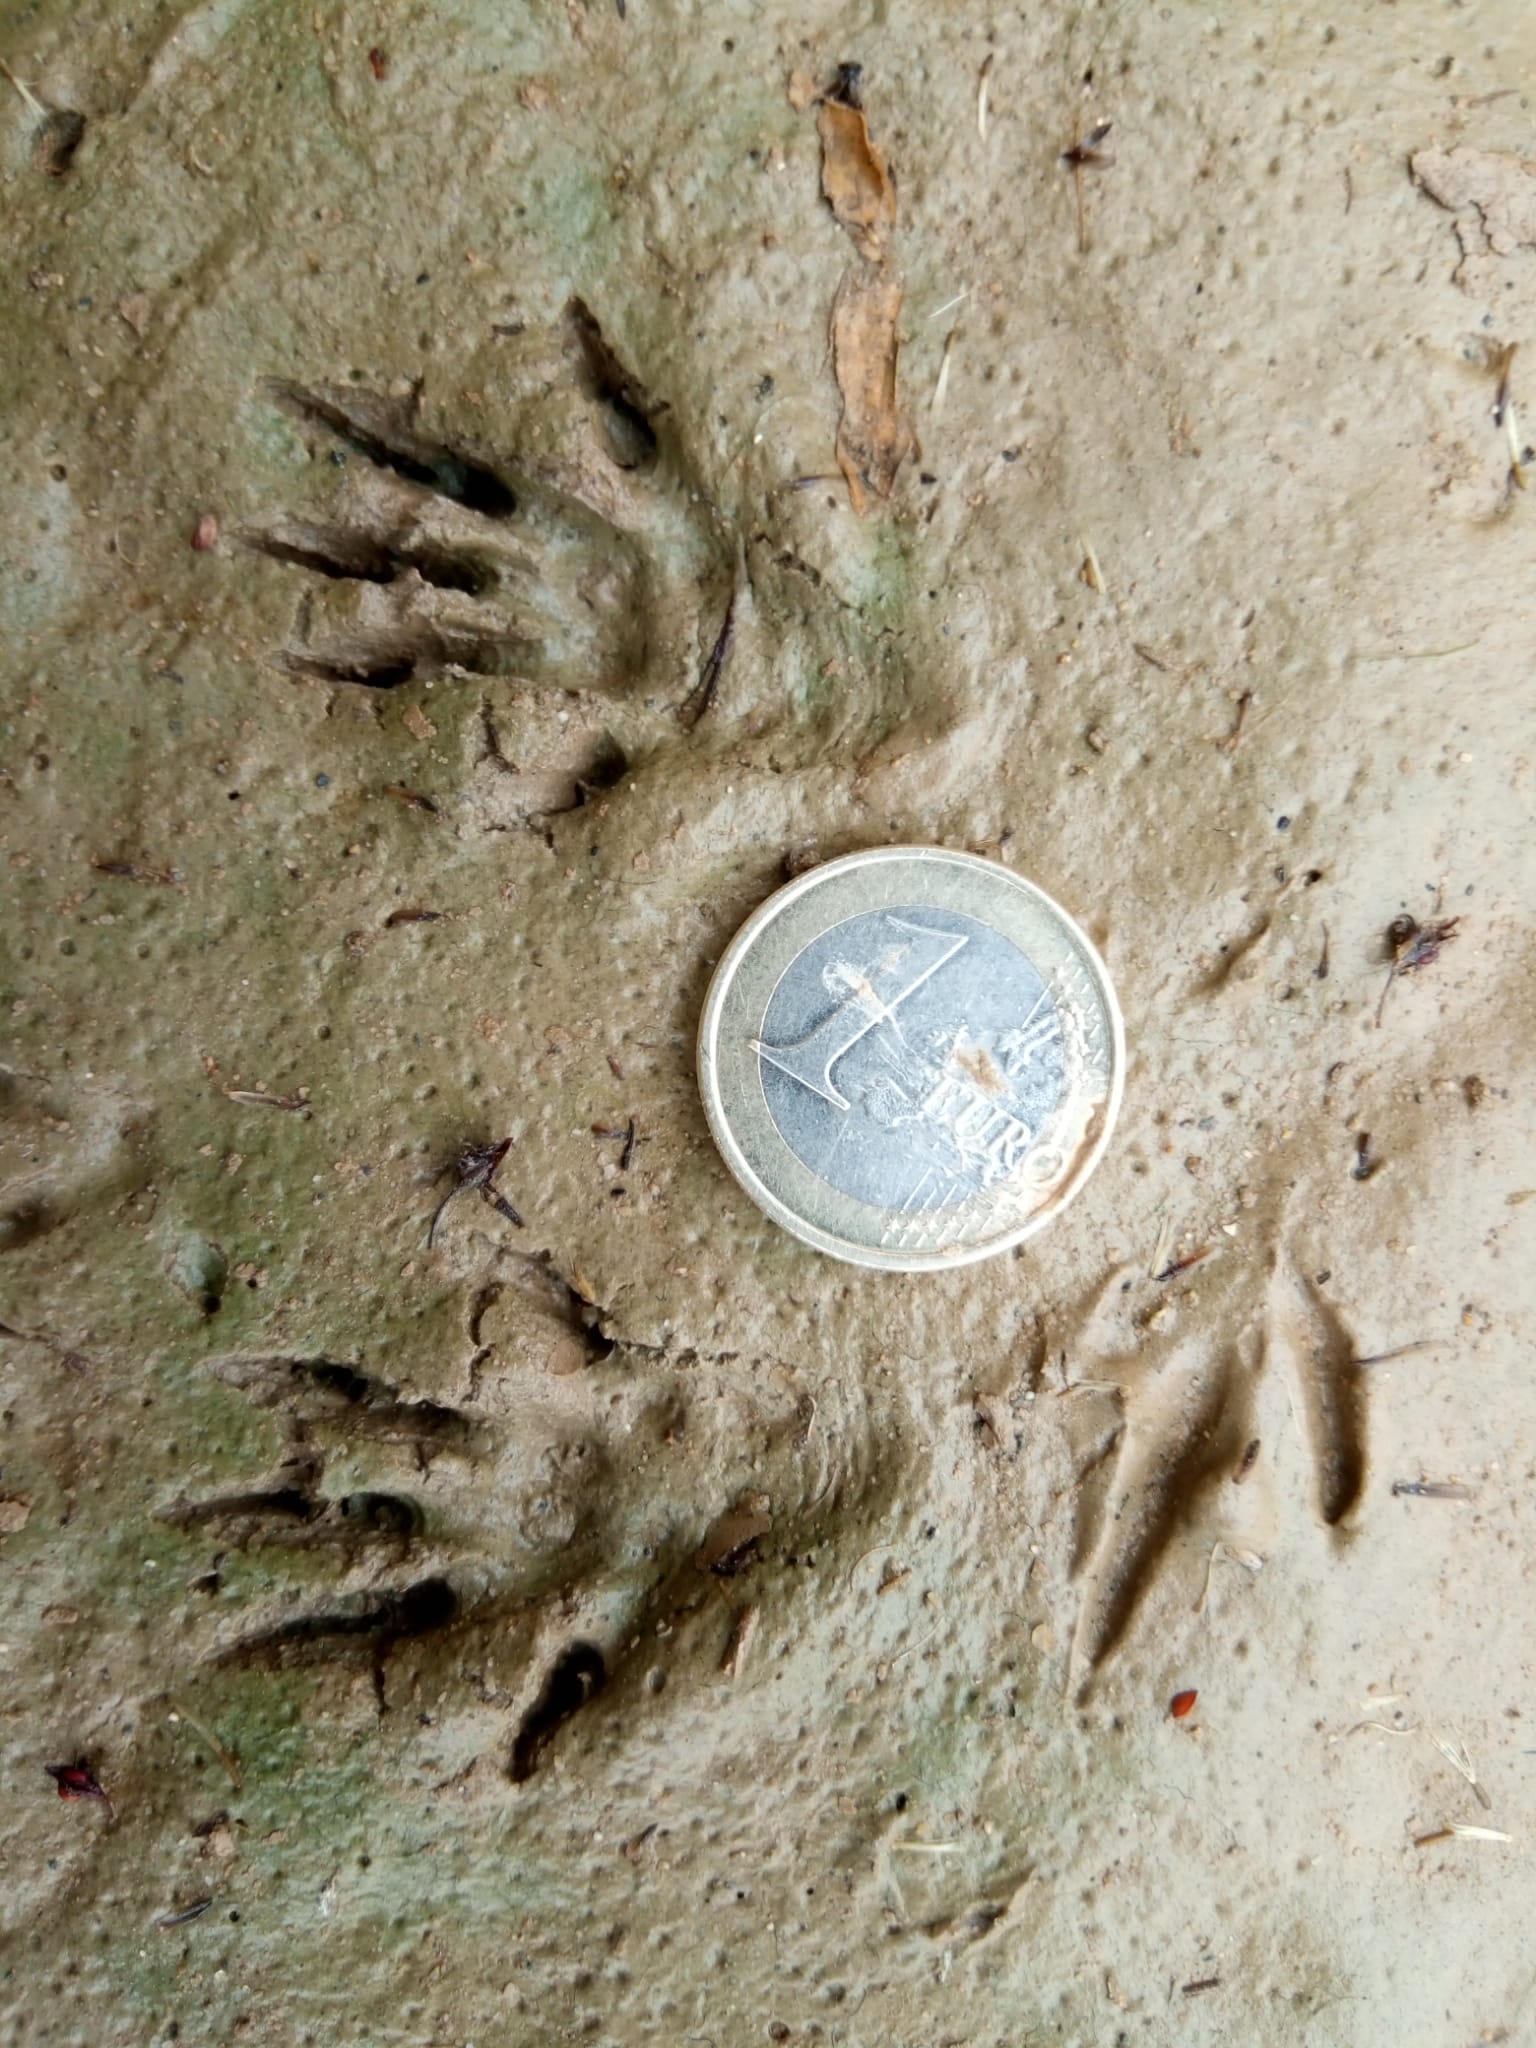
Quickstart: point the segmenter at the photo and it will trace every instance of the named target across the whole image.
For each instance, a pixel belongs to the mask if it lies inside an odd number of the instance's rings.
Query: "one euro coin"
[[[717,965],[703,1008],[697,1053],[702,1100],[720,1153],[747,1193],[775,1221],[817,1250],[866,1266],[915,1271],[964,1264],[1008,1250],[1039,1230],[1079,1192],[1108,1146],[1123,1087],[1125,1036],[1106,966],[1078,924],[1040,888],[989,859],[927,846],[863,851],[810,869],[773,895],[741,927]]]

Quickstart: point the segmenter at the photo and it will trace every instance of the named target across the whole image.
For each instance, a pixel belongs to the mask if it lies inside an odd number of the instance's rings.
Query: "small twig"
[[[1491,1810],[1492,1802],[1486,1790],[1481,1784],[1465,1746],[1453,1743],[1432,1731],[1426,1730],[1430,1740],[1445,1759],[1468,1783],[1484,1810]]]
[[[1498,359],[1498,378],[1493,414],[1494,424],[1505,428],[1510,454],[1509,480],[1511,485],[1522,490],[1527,488],[1524,466],[1525,451],[1511,391],[1510,369],[1518,344],[1510,343],[1503,348]]]
[[[1474,1497],[1473,1490],[1462,1482],[1410,1481],[1393,1481],[1390,1491],[1394,1497],[1401,1496],[1460,1501],[1470,1500]]]
[[[204,1723],[189,1712],[179,1700],[172,1698],[167,1703],[171,1718],[184,1722],[203,1738],[219,1760],[236,1791],[242,1789],[242,1775],[240,1765],[232,1753]]]
[[[440,815],[440,808],[436,801],[429,796],[402,785],[392,783],[382,786],[381,794],[427,815]]]
[[[1111,121],[1101,121],[1086,136],[1076,140],[1061,156],[1061,161],[1072,169],[1074,179],[1078,227],[1078,252],[1085,255],[1089,248],[1083,174],[1084,167],[1105,167],[1113,160],[1100,154],[1099,145],[1106,139],[1112,128]]]
[[[93,871],[114,878],[151,882],[164,886],[175,886],[179,880],[178,872],[171,868],[153,868],[129,859],[92,857],[90,864]]]
[[[941,361],[929,408],[931,415],[937,418],[942,411],[947,391],[954,344],[958,330],[952,328],[946,336],[941,357]]]
[[[1240,743],[1253,697],[1252,691],[1245,691],[1237,698],[1233,726],[1227,734],[1214,742],[1218,750],[1230,755],[1234,753]]]
[[[48,109],[3,60],[0,60],[0,73],[8,79],[32,114],[39,120],[46,120],[48,116]]]
[[[1204,1586],[1192,1612],[1198,1615],[1203,1612],[1209,1597],[1215,1564],[1223,1558],[1237,1564],[1254,1576],[1263,1570],[1265,1561],[1259,1554],[1248,1549],[1228,1544],[1224,1539],[1218,1539],[1211,1551]]]
[[[940,1629],[940,1624],[936,1623],[927,1635],[914,1644],[896,1653],[889,1661],[892,1666],[907,1657],[913,1655],[924,1647],[936,1637]]]
[[[1142,660],[1160,671],[1166,673],[1172,672],[1170,663],[1164,659],[1145,643],[1132,642],[1133,650]]]
[[[236,1089],[227,1087],[222,1090],[228,1099],[242,1105],[269,1107],[288,1112],[302,1112],[310,1107],[310,1090],[303,1086],[290,1096],[277,1096],[265,1091]]]
[[[1511,342],[1502,348],[1496,361],[1497,377],[1496,391],[1492,416],[1495,426],[1504,426],[1505,414],[1510,398],[1510,370],[1519,343]]]
[[[1386,999],[1395,980],[1404,977],[1434,962],[1444,946],[1457,936],[1460,918],[1438,919],[1422,923],[1405,912],[1393,920],[1385,935],[1391,955],[1391,963],[1376,1013],[1376,1025],[1380,1027]]]
[[[1357,1368],[1364,1368],[1391,1361],[1429,1348],[1439,1348],[1444,1340],[1425,1339],[1413,1341],[1379,1353],[1354,1358],[1350,1363]]]
[[[1161,1221],[1153,1253],[1147,1268],[1147,1278],[1154,1280],[1165,1265],[1175,1237],[1175,1227],[1171,1213],[1165,1212]]]
[[[637,1136],[636,1120],[632,1115],[625,1127],[611,1127],[595,1124],[591,1127],[592,1135],[601,1141],[620,1141],[622,1146],[618,1162],[618,1171],[627,1172],[632,1165],[637,1144],[642,1141]]]
[[[881,1542],[871,1547],[854,1560],[847,1573],[847,1584],[852,1589],[854,1576],[862,1563],[883,1551],[891,1550],[896,1546],[891,1542]]]
[[[1481,634],[1466,642],[1445,647],[1417,650],[1405,650],[1401,649],[1362,653],[1357,658],[1363,663],[1377,663],[1398,660],[1417,660],[1440,659],[1470,651],[1480,643]]]
[[[676,715],[684,730],[691,731],[712,705],[733,640],[738,589],[733,586],[721,627],[695,687],[678,707]]]
[[[523,1227],[523,1219],[513,1205],[494,1185],[495,1177],[513,1142],[509,1138],[493,1146],[467,1149],[443,1171],[456,1175],[455,1184],[444,1197],[434,1214],[429,1229],[427,1248],[433,1248],[441,1219],[447,1207],[461,1193],[475,1189],[496,1212],[517,1227]]]
[[[154,1922],[157,1928],[164,1931],[175,1929],[199,1918],[211,1908],[213,1901],[211,1897],[205,1897],[187,1908],[161,1916]]]
[[[1191,1253],[1171,1262],[1154,1276],[1156,1282],[1166,1282],[1176,1277],[1208,1258],[1216,1247],[1208,1244]]]

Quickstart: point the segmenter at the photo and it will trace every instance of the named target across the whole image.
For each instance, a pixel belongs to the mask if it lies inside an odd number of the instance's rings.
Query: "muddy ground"
[[[5,2039],[22,2042],[1077,2044],[1536,2042],[1531,1346],[1530,497],[1518,488],[1536,395],[1536,233],[1527,6],[831,5],[12,0],[4,21],[4,854],[8,887],[0,1365]],[[830,1264],[759,1218],[714,1154],[693,1084],[692,1037],[713,958],[789,865],[889,840],[971,847],[1027,872],[1085,921],[1119,983],[1132,1059],[1117,1143],[1069,1215],[1014,1255],[951,1275],[893,1277]],[[822,93],[857,61],[872,151],[824,198]],[[495,1207],[442,1169],[506,1138]],[[111,1799],[59,1799],[45,1766],[82,1763]],[[870,312],[834,354],[834,306]]]

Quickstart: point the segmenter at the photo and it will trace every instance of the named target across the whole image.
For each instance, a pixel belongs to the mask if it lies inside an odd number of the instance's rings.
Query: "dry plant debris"
[[[904,287],[898,275],[884,269],[846,272],[833,305],[832,328],[835,373],[845,403],[835,450],[856,511],[863,512],[870,496],[883,499],[890,497],[899,468],[913,448],[912,434],[900,407],[897,388],[899,342],[897,328]]]
[[[859,66],[844,66],[831,92],[822,100],[816,119],[822,147],[822,189],[837,220],[848,232],[863,257],[878,263],[885,253],[885,241],[896,220],[896,191],[883,155],[872,140],[859,95]]]

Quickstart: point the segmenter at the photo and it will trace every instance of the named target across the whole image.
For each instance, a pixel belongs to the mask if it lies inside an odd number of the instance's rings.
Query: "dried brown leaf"
[[[866,258],[877,262],[883,254],[885,238],[896,219],[896,190],[882,153],[870,137],[865,112],[842,99],[824,99],[818,111],[817,124],[823,152],[822,188],[834,214]]]
[[[904,293],[903,281],[892,270],[854,270],[845,275],[834,302],[831,325],[835,372],[844,405],[835,451],[856,512],[864,511],[869,496],[884,500],[891,495],[900,465],[914,449],[914,436],[898,400],[897,377],[899,347],[898,324]]]

